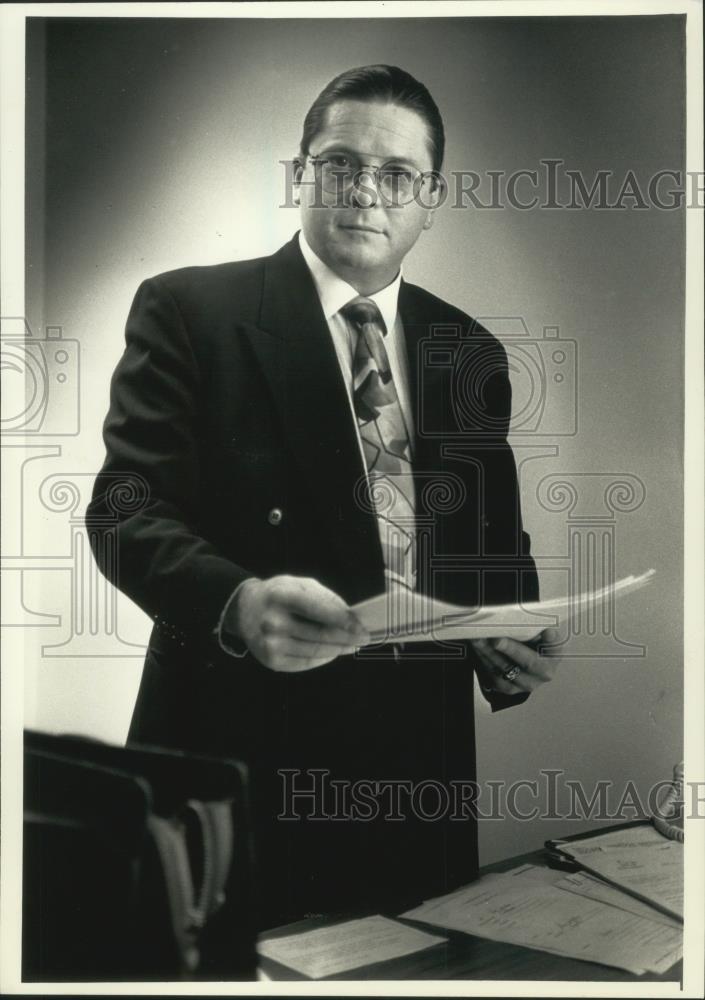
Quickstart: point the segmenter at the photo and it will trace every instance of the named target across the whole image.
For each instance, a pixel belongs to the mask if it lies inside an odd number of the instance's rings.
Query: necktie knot
[[[380,330],[384,336],[387,332],[385,323],[379,308],[373,300],[359,295],[357,298],[353,299],[342,308],[341,312],[356,328],[360,333],[366,324],[375,324]]]

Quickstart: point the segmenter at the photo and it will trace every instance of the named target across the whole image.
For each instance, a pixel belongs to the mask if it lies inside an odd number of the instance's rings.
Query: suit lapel
[[[350,603],[378,593],[384,587],[384,570],[375,517],[355,500],[355,487],[365,475],[348,398],[335,349],[312,279],[295,238],[266,261],[259,330],[247,331],[263,372],[268,381],[291,452],[309,488],[310,500],[321,523],[322,545],[331,540],[349,571],[350,591],[344,595]]]
[[[447,393],[441,391],[441,370],[424,364],[424,343],[430,334],[432,325],[438,318],[431,315],[415,288],[402,281],[399,298],[399,310],[404,330],[409,368],[410,391],[415,432],[414,447],[414,472],[420,478],[438,471],[438,438],[430,430],[444,425],[444,415],[439,412],[439,407],[448,404]],[[417,498],[417,512],[422,497]]]
[[[266,260],[259,328],[247,331],[279,413],[284,435],[310,493],[310,500],[321,523],[321,539],[331,540],[343,562],[351,586],[343,596],[352,603],[378,593],[384,588],[384,569],[376,518],[356,500],[356,484],[364,481],[365,473],[347,395],[335,348],[309,271],[295,238]],[[419,290],[401,281],[399,307],[406,341],[415,432],[414,449],[414,470],[421,484],[442,470],[438,436],[427,431],[448,425],[447,371],[423,364],[423,345],[438,317],[431,315]],[[417,513],[432,516],[424,507],[422,489],[417,490]]]

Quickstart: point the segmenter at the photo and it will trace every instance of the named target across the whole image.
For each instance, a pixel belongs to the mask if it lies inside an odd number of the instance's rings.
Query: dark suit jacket
[[[465,645],[408,647],[409,655],[396,661],[387,647],[370,656],[340,658],[324,667],[291,675],[269,671],[249,654],[238,660],[221,650],[213,631],[232,589],[249,576],[295,575],[313,577],[352,603],[384,590],[383,566],[375,517],[356,498],[355,487],[364,474],[335,349],[296,238],[269,258],[168,272],[141,284],[126,325],[126,348],[112,379],[110,408],[103,428],[107,454],[86,516],[94,553],[102,571],[155,621],[129,739],[239,757],[249,765],[260,852],[264,924],[324,908],[428,896],[474,878],[477,864],[476,824],[468,815],[420,820],[444,785],[475,780],[472,650]],[[537,575],[521,520],[515,463],[506,439],[511,399],[505,352],[499,343],[468,316],[420,288],[402,281],[399,304],[408,350],[415,423],[414,461],[419,525],[419,587],[440,598],[465,604],[536,599]],[[284,782],[279,769],[328,771],[330,779],[432,783],[400,821],[378,817],[368,821],[280,820]],[[521,700],[490,696],[494,709]],[[300,790],[313,780],[307,772],[295,780]]]

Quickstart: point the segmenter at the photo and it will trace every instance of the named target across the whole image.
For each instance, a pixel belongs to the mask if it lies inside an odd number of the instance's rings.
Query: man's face
[[[362,294],[372,294],[394,279],[405,256],[416,242],[430,215],[429,208],[432,198],[427,180],[418,197],[412,197],[404,204],[392,205],[379,191],[374,173],[363,169],[385,165],[385,171],[420,173],[430,171],[433,165],[426,122],[415,111],[393,104],[346,100],[337,102],[328,109],[325,125],[314,138],[300,179],[301,216],[304,235],[315,253],[333,270]],[[344,192],[321,188],[321,165],[311,158],[338,164],[354,161],[363,165],[360,183]]]

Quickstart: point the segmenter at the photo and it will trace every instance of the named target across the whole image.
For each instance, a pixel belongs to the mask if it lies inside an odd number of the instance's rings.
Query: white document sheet
[[[512,877],[515,881],[519,878],[527,878],[593,899],[678,930],[682,930],[682,922],[661,912],[648,903],[642,901],[614,886],[587,872],[579,872],[569,874],[542,866],[536,866],[527,864],[504,874]],[[661,843],[664,838],[650,827],[652,833],[656,833]]]
[[[524,642],[534,638],[544,629],[568,621],[579,611],[583,613],[605,602],[613,600],[641,588],[653,579],[656,570],[652,569],[640,576],[628,576],[611,586],[573,596],[519,605],[497,605],[475,610],[434,600],[425,594],[406,590],[400,587],[357,604],[352,609],[362,624],[370,633],[372,642],[377,643],[397,639],[404,642],[436,640],[457,640],[508,636]]]
[[[371,964],[411,954],[443,942],[445,938],[421,931],[381,916],[372,916],[335,925],[259,942],[257,948],[259,954],[314,979],[323,978]]]
[[[650,827],[637,827],[632,829],[574,842],[556,842],[556,846],[576,859],[584,868],[632,893],[639,898],[662,908],[675,917],[683,918],[683,845],[679,842],[667,839]]]
[[[632,896],[588,873],[579,872],[566,875],[556,883],[557,887],[625,910],[675,929],[681,929],[682,925],[680,921],[654,909],[651,905]]]
[[[636,847],[647,846],[661,846],[668,841],[650,822],[646,821],[632,827],[618,827],[596,834],[592,834],[582,840],[572,841],[564,841],[558,840],[554,842],[564,850],[575,847],[581,847],[595,849],[608,849],[629,850]]]
[[[522,869],[515,879],[511,873],[486,876],[466,887],[447,896],[428,901],[405,913],[404,917],[437,926],[495,940],[625,969],[635,974],[646,972],[664,973],[680,958],[682,951],[682,933],[680,928],[672,928],[599,901],[568,892],[551,883],[554,876],[531,874]]]

